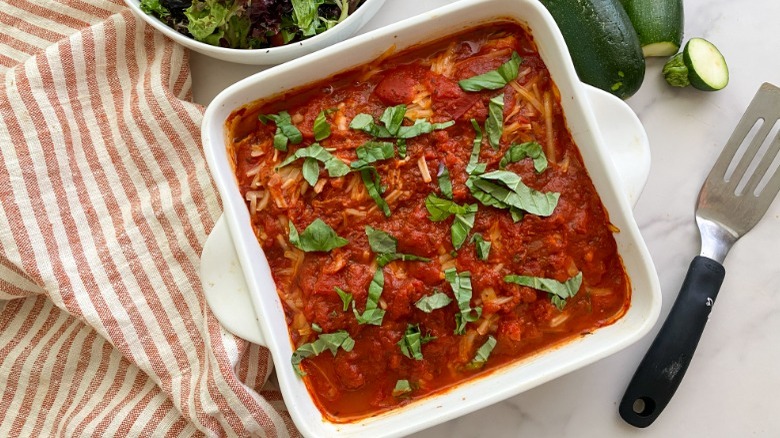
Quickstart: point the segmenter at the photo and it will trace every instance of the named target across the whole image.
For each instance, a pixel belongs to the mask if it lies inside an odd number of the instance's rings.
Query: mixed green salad
[[[215,46],[243,49],[256,49],[280,46],[305,39],[321,33],[336,25],[357,9],[364,0],[140,0],[140,7],[146,13],[159,19],[175,30],[196,40]]]

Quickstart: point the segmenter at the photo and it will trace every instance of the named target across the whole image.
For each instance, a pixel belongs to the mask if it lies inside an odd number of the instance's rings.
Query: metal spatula
[[[780,190],[780,170],[775,169],[772,174],[767,173],[780,149],[780,135],[767,138],[780,117],[780,88],[765,82],[756,94],[701,188],[695,214],[702,241],[701,253],[692,261],[678,296],[663,326],[640,364],[629,385],[619,406],[619,413],[625,421],[636,427],[647,427],[659,416],[677,389],[687,369],[700,338],[725,275],[722,264],[731,246],[761,219]],[[749,132],[755,132],[755,136],[748,138]]]

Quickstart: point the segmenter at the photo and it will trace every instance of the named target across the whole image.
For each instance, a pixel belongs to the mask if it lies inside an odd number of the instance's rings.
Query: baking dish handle
[[[200,270],[202,286],[206,300],[214,315],[226,330],[244,339],[262,346],[266,346],[249,293],[226,220],[224,215],[219,218],[207,239],[202,252]]]

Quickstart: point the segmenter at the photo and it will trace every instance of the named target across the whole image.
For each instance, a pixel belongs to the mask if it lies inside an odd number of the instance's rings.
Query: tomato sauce
[[[284,307],[294,348],[315,341],[320,333],[348,332],[355,346],[304,358],[299,365],[312,396],[325,416],[335,422],[351,421],[399,406],[522,359],[617,321],[626,311],[630,298],[630,284],[617,251],[612,226],[568,131],[556,89],[528,31],[515,23],[503,23],[474,29],[442,41],[397,54],[279,98],[242,109],[233,116],[233,147],[238,184],[247,201],[256,235],[268,259]],[[387,107],[406,104],[406,127],[422,117],[432,123],[455,122],[452,126],[406,140],[407,153],[373,163],[385,189],[382,195],[392,213],[387,217],[369,195],[358,171],[332,178],[321,164],[318,182],[312,186],[301,177],[302,159],[280,168],[279,164],[296,150],[315,143],[314,122],[323,109],[332,134],[318,142],[345,165],[357,160],[356,148],[373,139],[369,133],[348,127],[357,114],[371,114],[377,122]],[[474,119],[484,128],[491,98],[503,93],[503,131],[498,149],[490,147],[485,133],[478,159],[489,171],[497,169],[511,143],[538,141],[550,164],[539,174],[530,157],[505,166],[533,190],[561,193],[553,214],[543,217],[527,213],[515,223],[508,210],[479,204],[467,186],[468,165],[476,132],[470,120]],[[453,203],[479,205],[469,237],[477,233],[492,244],[486,261],[477,257],[474,241],[467,240],[459,250],[454,249],[451,232],[454,217],[433,222],[425,200],[431,194],[444,197],[436,176],[445,166],[450,175]],[[319,218],[349,243],[327,251],[302,252],[290,242],[289,220],[299,233]],[[561,309],[553,304],[550,293],[505,281],[506,275],[523,275],[565,281],[581,271],[583,284]],[[456,335],[457,300],[443,272],[450,268],[470,273],[473,293],[468,305],[481,308],[481,315]],[[457,81],[495,70],[511,59],[513,51],[523,58],[516,78],[500,89],[466,92]],[[336,287],[351,294],[358,312],[366,309],[369,287],[377,269],[382,269],[384,283],[378,305],[385,313],[381,325],[361,324],[349,304],[346,311]],[[425,257],[431,261],[394,261],[380,268],[366,236],[366,225],[383,231],[397,238],[397,252]],[[287,153],[273,148],[276,123],[258,121],[258,114],[274,114],[286,110],[303,137],[299,144],[289,144]],[[421,335],[436,338],[421,345],[422,360],[405,356],[398,344],[410,324],[419,325]],[[426,313],[415,305],[421,298],[442,291],[453,300],[444,307]],[[497,343],[482,366],[473,366],[475,354],[491,336]],[[393,394],[398,381],[407,381],[411,390]]]

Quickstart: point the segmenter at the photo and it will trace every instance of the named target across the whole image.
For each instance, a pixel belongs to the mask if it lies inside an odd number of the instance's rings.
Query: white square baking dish
[[[550,15],[537,0],[464,0],[369,33],[257,74],[230,87],[218,95],[207,109],[202,127],[202,135],[207,159],[223,202],[224,214],[249,291],[262,334],[273,357],[282,394],[297,427],[305,436],[399,436],[432,426],[512,396],[591,363],[626,347],[648,332],[658,318],[661,297],[658,279],[648,252],[631,213],[631,207],[621,187],[622,183],[603,143],[583,85],[578,80],[562,37]],[[452,389],[369,418],[346,424],[332,423],[324,418],[312,400],[304,384],[289,364],[293,352],[281,302],[277,294],[268,264],[251,228],[246,204],[239,192],[227,152],[225,122],[233,111],[256,100],[269,98],[374,60],[394,44],[398,50],[430,41],[491,21],[509,19],[522,23],[529,29],[558,89],[569,129],[612,222],[621,231],[614,236],[631,282],[632,296],[628,312],[615,323],[584,336],[459,385]]]

